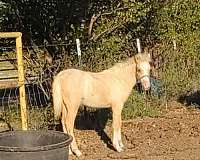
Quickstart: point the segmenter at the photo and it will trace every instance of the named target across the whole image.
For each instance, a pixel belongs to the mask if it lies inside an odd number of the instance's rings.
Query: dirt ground
[[[116,159],[123,160],[127,159],[134,160],[200,160],[200,109],[187,109],[180,104],[171,104],[171,105],[160,118],[137,118],[131,121],[127,121],[123,122],[122,132],[123,136],[123,140],[125,145],[125,149],[123,153],[118,153],[112,149],[112,145],[110,145],[110,141],[109,137],[111,137],[111,125],[109,125],[104,129],[105,133],[103,131],[87,130],[81,130],[76,129],[75,133],[79,147],[83,154],[82,158],[78,158],[73,155],[69,157],[69,160],[81,159],[88,160],[107,160]]]

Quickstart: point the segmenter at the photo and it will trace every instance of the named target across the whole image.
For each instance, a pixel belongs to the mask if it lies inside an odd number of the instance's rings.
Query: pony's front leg
[[[115,149],[119,152],[123,151],[123,148],[124,146],[122,142],[121,133],[121,125],[122,123],[121,118],[122,106],[114,106],[112,107],[113,117],[113,145]]]

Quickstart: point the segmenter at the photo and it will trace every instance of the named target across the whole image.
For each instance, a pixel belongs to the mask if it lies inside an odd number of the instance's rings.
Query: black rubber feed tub
[[[72,140],[72,137],[62,132],[54,131],[11,131],[9,132],[5,132],[0,134],[0,160],[68,160],[68,154],[69,146]]]

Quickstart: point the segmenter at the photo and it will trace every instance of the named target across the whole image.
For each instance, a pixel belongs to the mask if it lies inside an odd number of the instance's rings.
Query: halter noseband
[[[137,79],[138,82],[142,81],[140,80],[146,77],[150,78],[150,76],[148,75],[144,75]]]

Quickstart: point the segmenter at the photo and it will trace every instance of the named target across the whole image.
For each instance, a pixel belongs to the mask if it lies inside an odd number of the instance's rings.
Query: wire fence
[[[69,44],[63,43],[57,44],[50,44],[26,46],[22,46],[25,72],[25,86],[26,98],[28,113],[29,128],[37,129],[38,128],[43,128],[55,125],[54,118],[52,111],[52,101],[51,86],[53,78],[60,70],[73,65],[74,63],[76,67],[79,65],[77,62],[73,62],[73,64],[69,64],[67,58],[66,54],[61,52],[59,57],[52,62],[52,57],[46,49],[48,47],[60,48],[65,47],[70,47],[73,51],[77,44]],[[16,46],[12,43],[8,46],[3,44],[0,48],[0,123],[1,120],[9,122],[9,126],[13,126],[17,128],[21,128],[20,120],[19,95],[18,78],[17,71]],[[83,46],[88,44],[81,44],[83,48]],[[6,62],[7,68],[1,66],[5,66]]]
[[[51,95],[51,81],[45,81],[42,83],[38,83],[37,81],[25,84],[26,99],[28,114],[29,128],[43,128],[44,122],[48,121],[47,120],[47,119],[43,119],[46,115],[42,114],[45,110],[49,110],[49,112],[52,112],[51,103],[52,100]],[[17,128],[21,128],[21,119],[19,98],[19,88],[17,85],[16,87],[8,88],[10,87],[0,89],[0,112],[3,119],[7,119],[11,125],[11,126],[15,126]],[[33,125],[34,121],[31,119],[34,118],[37,122]],[[51,116],[52,119],[54,117],[52,116]],[[44,126],[47,127],[47,125]]]
[[[22,47],[25,49],[30,51],[24,54],[24,64],[26,72],[25,79],[25,90],[26,96],[25,94],[27,104],[28,114],[29,128],[37,128],[44,127],[43,124],[48,120],[42,118],[45,118],[44,112],[48,110],[49,114],[52,112],[50,107],[51,101],[51,86],[53,74],[52,69],[55,65],[49,66],[44,62],[42,60],[40,54],[44,53],[38,53],[33,57],[30,56],[33,55],[33,51],[26,47]],[[4,121],[9,122],[9,126],[14,126],[17,128],[21,128],[21,119],[19,99],[20,99],[19,94],[17,63],[15,48],[14,45],[10,47],[0,47],[1,52],[0,61],[0,114],[2,118],[0,118]]]
[[[31,106],[41,106],[46,105],[50,102],[48,102],[50,99],[50,92],[51,94],[50,87],[51,79],[52,75],[49,75],[45,73],[46,74],[45,77],[42,77],[45,71],[42,71],[42,73],[38,72],[36,76],[36,74],[33,75],[25,78],[25,86],[27,101],[30,107]],[[17,80],[18,82],[17,75],[12,75],[12,78],[3,78],[1,79],[1,83],[4,83],[4,85],[2,84],[0,91],[0,101],[1,106],[10,106],[14,104],[18,104],[19,98],[19,94]],[[4,70],[3,74],[8,74],[15,69],[10,70],[9,68],[8,70]],[[2,71],[1,69],[0,72]]]
[[[80,61],[76,61],[71,64],[67,64],[67,60],[63,57],[60,59],[55,60],[53,64],[49,64],[44,58],[46,53],[44,53],[45,47],[51,46],[58,47],[69,46],[69,44],[54,44],[50,45],[30,46],[23,46],[24,54],[23,54],[26,73],[25,78],[25,86],[26,98],[28,113],[29,128],[35,128],[33,129],[43,128],[51,126],[54,126],[55,122],[53,117],[52,108],[52,100],[51,87],[53,76],[57,74],[61,69],[71,66],[75,63],[75,67],[80,67]],[[13,75],[11,77],[7,76],[9,72],[13,71],[17,71],[17,60],[15,57],[15,46],[6,46],[4,47],[0,47],[0,49],[2,52],[1,56],[0,61],[4,62],[8,62],[10,67],[4,70],[0,69],[0,74],[6,74],[6,77],[2,78],[0,83],[4,81],[5,85],[2,85],[0,89],[0,105],[1,117],[7,121],[9,125],[20,129],[20,119],[19,96],[19,88],[17,82],[17,72]],[[70,47],[74,48],[76,44],[71,44]],[[84,46],[82,43],[82,47]]]
[[[24,61],[26,73],[25,80],[26,99],[29,115],[29,128],[37,129],[40,128],[50,127],[54,126],[55,122],[53,117],[52,108],[51,86],[53,78],[60,70],[70,67],[80,67],[77,54],[75,60],[73,54],[68,54],[66,57],[66,53],[62,54],[60,59],[56,59],[52,64],[45,60],[45,46],[51,46],[56,47],[69,46],[74,49],[76,44],[50,44],[52,45],[30,46],[23,46],[24,51]],[[200,76],[200,72],[198,66],[200,64],[199,59],[199,55],[189,56],[181,53],[184,52],[180,48],[164,44],[163,46],[156,46],[150,51],[154,62],[153,76],[151,78],[152,88],[151,93],[151,97],[154,101],[156,96],[156,104],[152,105],[158,105],[157,100],[162,101],[162,103],[166,103],[170,98],[177,97],[184,99],[183,101],[188,100],[188,93],[192,93],[192,95],[200,95],[198,93],[200,85],[197,81]],[[2,78],[0,81],[2,87],[0,87],[0,115],[13,126],[20,128],[20,124],[19,93],[19,89],[17,85],[17,75],[12,75],[12,78],[4,78],[8,85],[2,85]],[[15,46],[2,47],[1,45],[0,49],[2,52],[0,57],[0,61],[8,61],[12,67],[12,69],[7,68],[8,73],[17,69],[16,64],[15,52],[11,51],[15,49]],[[139,108],[138,115],[142,115],[142,112],[146,112],[147,116],[152,110],[147,108],[153,103],[145,103],[143,93],[130,99],[127,104],[137,106],[146,106],[143,108]],[[130,111],[128,107],[125,106],[125,111],[132,114],[137,111]],[[190,103],[200,104],[197,100]],[[6,71],[6,69],[0,70],[0,74]],[[139,85],[135,89],[140,90]],[[162,96],[166,99],[163,102]],[[36,52],[32,50],[36,47]],[[86,45],[88,44],[82,44],[82,47]],[[131,119],[132,115],[127,117]],[[190,61],[188,61],[188,57],[190,57]],[[197,92],[192,92],[196,89]],[[90,65],[88,61],[88,65]]]

